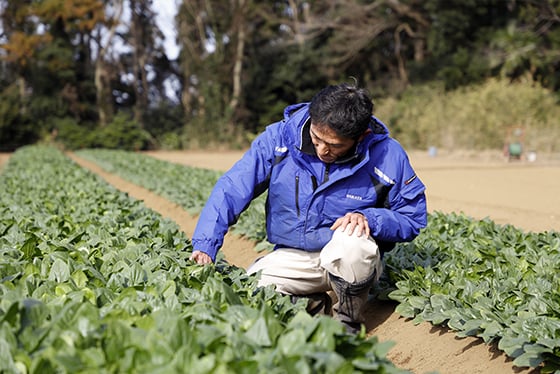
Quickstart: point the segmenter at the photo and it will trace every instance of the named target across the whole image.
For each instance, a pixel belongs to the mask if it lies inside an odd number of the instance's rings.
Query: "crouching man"
[[[412,168],[406,153],[399,143],[390,137],[386,126],[373,115],[373,102],[365,90],[349,84],[327,86],[316,94],[310,102],[287,106],[283,119],[270,125],[253,142],[250,148],[238,162],[218,180],[201,214],[192,241],[194,249],[191,259],[200,264],[213,263],[228,230],[255,197],[267,190],[266,223],[268,240],[275,245],[274,251],[258,259],[248,269],[249,274],[260,272],[259,285],[275,285],[276,291],[296,297],[309,297],[311,310],[313,302],[325,296],[327,291],[333,291],[337,297],[333,314],[352,332],[357,332],[364,321],[362,313],[370,288],[382,273],[382,254],[393,247],[395,242],[412,241],[427,222],[425,187]]]

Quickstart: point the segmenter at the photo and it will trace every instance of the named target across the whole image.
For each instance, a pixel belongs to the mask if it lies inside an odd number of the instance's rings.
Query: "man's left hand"
[[[356,228],[358,229],[357,235],[360,236],[365,233],[366,237],[370,235],[370,228],[366,217],[360,213],[352,212],[354,213],[348,213],[344,216],[337,219],[331,227],[331,230],[335,230],[340,227],[345,231],[351,236]],[[350,231],[346,231],[349,227]]]

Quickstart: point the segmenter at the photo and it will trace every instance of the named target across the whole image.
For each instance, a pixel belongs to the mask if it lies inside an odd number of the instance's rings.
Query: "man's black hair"
[[[339,136],[352,139],[358,139],[364,132],[368,128],[373,110],[373,103],[368,92],[364,89],[345,83],[328,86],[317,93],[312,99],[309,110],[312,123],[316,125],[327,125],[339,135]]]

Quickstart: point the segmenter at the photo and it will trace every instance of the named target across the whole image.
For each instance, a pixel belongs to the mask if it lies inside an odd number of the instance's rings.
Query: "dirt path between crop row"
[[[10,155],[9,153],[0,153],[0,172],[9,159]]]
[[[396,343],[387,356],[399,367],[420,374],[436,371],[442,374],[451,373],[531,373],[535,371],[513,367],[510,360],[495,348],[484,345],[482,340],[471,338],[459,339],[451,332],[427,323],[416,325],[394,313],[395,302],[372,301],[368,306],[367,330],[369,334],[375,335],[382,341],[390,340]],[[544,170],[529,169],[524,165],[482,165],[459,162],[437,162],[432,166],[433,160],[421,159],[416,163],[420,176],[435,193],[430,199],[431,210],[454,211],[463,211],[475,217],[499,216],[503,223],[512,223],[529,230],[540,230],[530,226],[541,223],[540,229],[558,227],[558,218],[549,204],[543,204],[544,212],[538,210],[541,206],[518,207],[527,198],[509,205],[502,200],[500,194],[519,193],[515,186],[508,186],[500,193],[491,192],[497,187],[493,183],[499,182],[508,185],[512,181],[493,171],[505,169],[508,173],[513,170],[513,175],[522,174],[525,169],[531,174],[535,172],[540,175]],[[71,155],[76,162],[101,176],[109,183],[133,197],[144,201],[147,206],[179,224],[182,230],[190,237],[196,224],[196,217],[189,216],[182,208],[153,193],[105,172],[96,165]],[[208,169],[226,170],[241,156],[241,152],[156,152],[149,155],[165,160]],[[254,243],[229,234],[222,249],[228,261],[245,269],[258,254],[252,249]],[[544,173],[559,175],[560,169],[544,165],[539,165],[545,168]],[[526,225],[518,225],[512,218],[519,216],[519,211],[523,211]],[[461,170],[466,174],[470,184],[457,177]],[[486,209],[487,198],[492,203],[491,215]],[[532,176],[518,175],[520,181],[531,180]],[[557,184],[560,179],[552,176],[552,185]],[[483,195],[479,195],[477,189],[486,186],[482,191]],[[487,173],[493,175],[493,180],[489,182]],[[482,172],[477,177],[476,170]],[[460,186],[463,192],[455,189]]]

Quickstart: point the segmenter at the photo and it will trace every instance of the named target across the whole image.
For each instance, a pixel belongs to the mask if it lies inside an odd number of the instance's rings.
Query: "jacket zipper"
[[[299,200],[299,175],[296,175],[295,180],[295,203],[297,216],[299,217],[300,213]]]
[[[327,182],[329,178],[329,174],[330,164],[326,164],[324,178],[322,183],[323,183]]]

